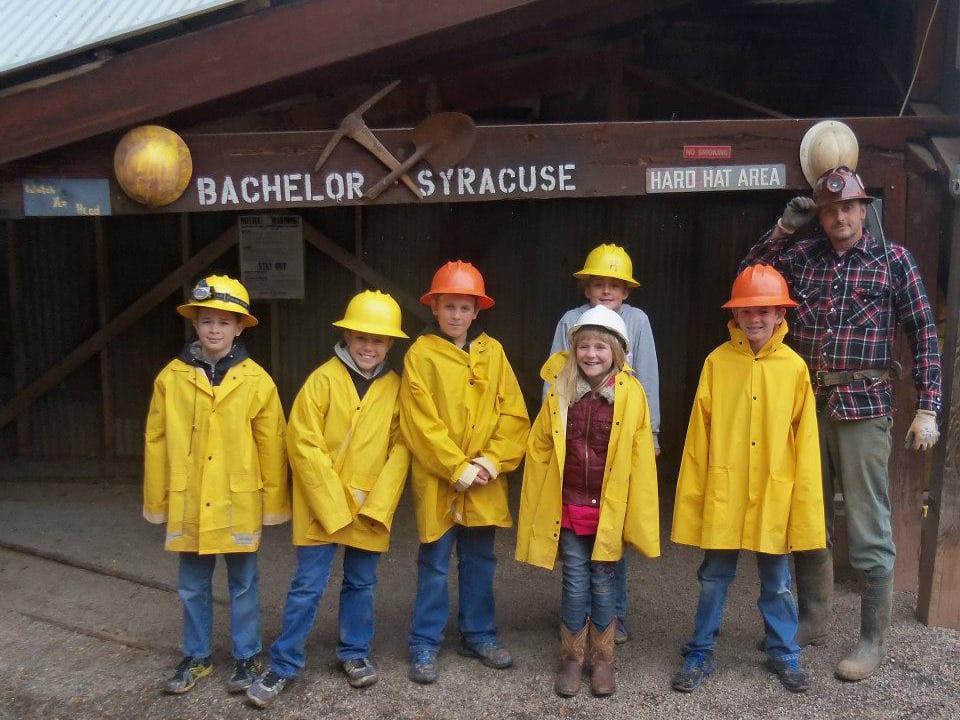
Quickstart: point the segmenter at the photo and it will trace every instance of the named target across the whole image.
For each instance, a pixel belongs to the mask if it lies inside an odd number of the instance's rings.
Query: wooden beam
[[[8,96],[0,104],[0,164],[104,133],[162,117],[185,109],[243,93],[271,83],[342,64],[364,67],[366,56],[389,54],[392,68],[398,60],[449,51],[483,41],[493,41],[585,12],[582,0],[444,0],[409,7],[380,0],[327,0],[282,5],[123,53],[98,67],[51,85],[34,88]],[[261,53],[250,51],[267,43],[282,43],[283,52]],[[618,0],[591,0],[590,11],[616,4]]]
[[[419,303],[418,299],[408,293],[393,281],[372,268],[305,221],[303,225],[304,240],[364,280],[373,287],[389,294],[403,307],[410,313],[425,323],[433,322],[433,315],[427,307]]]
[[[127,308],[72,351],[58,363],[28,385],[9,402],[0,409],[0,429],[16,418],[36,400],[50,390],[80,366],[103,349],[111,341],[134,324],[159,303],[176,291],[186,279],[195,275],[217,258],[236,244],[238,240],[238,229],[234,225],[153,287]]]
[[[798,148],[804,133],[818,120],[753,120],[599,123],[479,126],[476,143],[459,167],[472,168],[476,175],[471,190],[459,188],[456,176],[446,186],[426,164],[419,165],[410,175],[416,180],[421,170],[433,172],[434,186],[425,199],[417,202],[405,187],[397,186],[385,192],[373,204],[457,202],[645,195],[647,167],[710,166],[717,162],[682,159],[682,147],[687,144],[730,145],[732,164],[783,163],[786,168],[785,189],[810,190],[799,168]],[[113,143],[103,139],[0,167],[0,217],[22,217],[23,178],[110,178],[112,214],[281,209],[366,204],[361,192],[385,174],[381,163],[355,142],[340,142],[318,175],[310,171],[333,132],[315,132],[185,135],[193,159],[194,177],[182,198],[161,208],[147,208],[126,197],[112,178]],[[934,134],[960,133],[960,114],[924,117],[844,118],[859,138],[861,175],[876,186],[891,168],[901,167],[906,141]],[[520,168],[553,166],[554,182],[524,190],[516,174]],[[480,193],[480,174],[485,167],[496,177],[502,168],[513,175],[505,191],[495,183]],[[407,129],[375,130],[382,143],[395,152],[407,140]],[[573,163],[572,182],[561,188],[557,179],[557,165]],[[252,184],[246,196],[241,184],[247,177]],[[345,191],[347,174],[353,173],[350,192]]]
[[[736,117],[755,116],[786,119],[790,116],[738,96],[681,79],[672,78],[658,71],[626,63],[624,73],[642,86],[653,86],[688,99],[691,105],[695,105],[702,114],[704,106],[713,108],[716,113],[726,112],[732,114]]]
[[[22,267],[19,246],[19,229],[16,223],[9,221],[5,224],[6,231],[7,253],[8,290],[9,295],[14,384],[15,392],[19,393],[27,384],[26,356],[24,322],[22,274]],[[17,447],[19,457],[24,458],[30,456],[30,433],[29,418],[24,414],[17,420]]]
[[[948,315],[943,357],[944,375],[944,410],[941,425],[941,439],[935,450],[932,476],[929,493],[928,512],[922,527],[917,614],[926,625],[960,629],[960,595],[956,592],[960,584],[960,202],[954,198],[945,227],[950,249],[947,288]],[[950,167],[960,162],[960,138],[942,139],[933,142],[939,158]]]

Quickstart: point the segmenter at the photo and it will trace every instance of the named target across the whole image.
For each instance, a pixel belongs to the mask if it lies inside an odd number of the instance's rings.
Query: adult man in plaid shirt
[[[836,488],[843,490],[851,567],[864,573],[859,644],[837,665],[836,676],[853,682],[871,675],[882,662],[890,616],[895,549],[890,520],[888,461],[891,449],[894,367],[898,367],[892,353],[898,323],[903,328],[914,358],[913,379],[918,392],[918,408],[905,441],[916,450],[927,450],[938,441],[937,418],[941,401],[941,366],[934,318],[915,260],[904,247],[879,241],[863,228],[868,204],[872,201],[858,175],[844,166],[826,171],[815,183],[813,199],[799,196],[790,200],[776,225],[751,250],[741,267],[761,262],[774,265],[790,282],[792,296],[799,304],[791,320],[790,344],[808,363],[816,392],[821,443],[828,550],[794,553],[801,622],[797,640],[801,645],[816,644],[827,638],[832,615],[833,565],[829,547],[833,526],[833,499]],[[795,240],[793,234],[817,216],[826,237]]]

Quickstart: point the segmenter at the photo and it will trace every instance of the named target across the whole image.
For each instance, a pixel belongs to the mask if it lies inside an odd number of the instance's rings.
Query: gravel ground
[[[308,647],[307,668],[267,711],[250,709],[224,689],[230,670],[226,583],[221,567],[216,572],[215,673],[182,698],[164,696],[158,689],[179,660],[180,608],[175,591],[176,557],[162,551],[162,530],[140,519],[140,487],[133,483],[52,482],[0,483],[0,718],[147,718],[163,720],[202,718],[346,718],[356,719],[595,718],[955,718],[960,712],[960,632],[922,626],[914,617],[915,593],[896,594],[889,656],[879,673],[859,684],[835,681],[832,669],[856,634],[859,600],[851,586],[838,585],[832,643],[805,651],[803,661],[813,677],[813,688],[805,696],[788,694],[762,665],[763,655],[755,649],[762,625],[754,602],[758,588],[753,559],[745,552],[740,576],[732,588],[717,652],[718,673],[690,696],[671,691],[669,680],[679,661],[678,651],[692,627],[700,551],[664,543],[664,556],[654,561],[630,555],[631,641],[617,650],[619,692],[610,699],[594,699],[587,692],[567,701],[551,692],[558,650],[560,575],[513,563],[513,531],[499,532],[497,592],[501,637],[514,653],[514,669],[494,671],[455,654],[456,632],[452,627],[440,657],[441,679],[435,686],[419,686],[407,681],[405,638],[414,590],[416,545],[412,511],[405,497],[395,525],[393,549],[381,559],[374,660],[382,679],[362,692],[350,689],[335,665],[336,593],[341,575],[335,570]],[[288,526],[267,529],[260,557],[264,643],[275,638],[294,561]]]

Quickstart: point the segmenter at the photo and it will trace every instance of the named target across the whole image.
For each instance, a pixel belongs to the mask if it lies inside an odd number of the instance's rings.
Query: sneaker
[[[178,665],[172,677],[166,682],[164,690],[169,694],[182,694],[191,690],[196,684],[199,678],[206,677],[212,673],[212,665],[210,657],[203,658],[185,657]]]
[[[672,678],[671,684],[673,689],[680,692],[692,692],[701,686],[706,678],[715,672],[715,663],[711,655],[706,655],[700,652],[692,652],[685,657],[681,667]]]
[[[254,681],[246,691],[246,697],[250,704],[258,708],[264,708],[272,702],[291,680],[281,677],[271,669],[261,677]]]
[[[776,674],[784,688],[791,692],[798,693],[806,692],[810,687],[810,683],[808,675],[799,665],[799,660],[795,658],[786,660],[776,660],[768,658],[765,664],[767,668]]]
[[[617,616],[616,619],[615,644],[619,645],[628,642],[631,636],[626,626],[624,616]]]
[[[228,682],[228,692],[235,694],[245,692],[262,672],[262,664],[260,658],[256,655],[248,658],[235,661],[234,670],[233,674]]]
[[[349,686],[356,688],[361,688],[370,686],[376,683],[378,679],[378,674],[374,666],[369,662],[367,658],[358,658],[344,661],[341,665],[342,670],[347,675]]]
[[[430,684],[437,681],[439,672],[436,651],[428,649],[421,649],[412,651],[410,667],[408,673],[408,677],[411,681],[422,684]]]
[[[458,649],[458,653],[463,656],[479,659],[482,664],[488,667],[496,669],[504,669],[512,666],[513,660],[509,651],[495,638],[491,640],[475,643],[470,643],[465,639],[461,639],[461,643]]]

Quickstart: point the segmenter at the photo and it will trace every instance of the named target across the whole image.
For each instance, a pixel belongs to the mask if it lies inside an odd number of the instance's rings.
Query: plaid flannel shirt
[[[838,255],[826,237],[796,240],[791,237],[771,239],[772,229],[751,249],[740,268],[761,262],[775,266],[784,276],[790,286],[792,298],[800,304],[793,312],[787,342],[804,358],[811,372],[892,368],[892,352],[898,322],[902,327],[911,347],[914,363],[912,374],[918,393],[918,409],[941,411],[941,364],[934,317],[915,261],[907,249],[897,244],[888,244],[889,272],[882,245],[865,230],[862,238],[842,255]],[[832,417],[843,420],[861,419],[888,415],[893,409],[893,386],[890,380],[860,380],[844,385],[818,387],[814,384],[819,403],[825,403]]]

